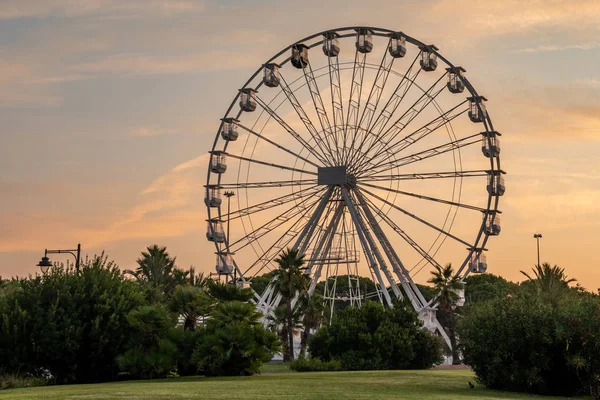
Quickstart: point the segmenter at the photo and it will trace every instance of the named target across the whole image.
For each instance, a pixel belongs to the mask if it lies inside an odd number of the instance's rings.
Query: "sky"
[[[467,68],[470,81],[489,99],[488,106],[497,130],[502,132],[502,166],[507,172],[507,193],[501,198],[502,234],[488,242],[488,272],[521,281],[520,270],[529,270],[537,261],[534,233],[542,232],[541,259],[562,267],[588,289],[600,288],[600,253],[595,248],[600,237],[600,6],[598,0],[564,1],[505,0],[494,2],[469,0],[361,1],[185,0],[167,1],[151,0],[1,0],[0,13],[0,276],[33,274],[45,248],[72,248],[81,242],[84,254],[92,255],[104,251],[124,269],[133,268],[142,249],[153,244],[165,245],[183,269],[192,265],[206,273],[214,271],[214,248],[205,238],[204,184],[206,180],[207,158],[221,118],[239,88],[260,65],[279,50],[312,33],[343,26],[367,25],[402,31],[425,42],[436,44],[444,55]]]

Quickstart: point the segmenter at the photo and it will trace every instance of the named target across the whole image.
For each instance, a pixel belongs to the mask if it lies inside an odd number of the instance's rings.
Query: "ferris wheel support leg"
[[[419,313],[419,318],[424,324],[424,328],[428,329],[431,333],[438,333],[442,337],[448,348],[452,350],[452,345],[449,337],[442,326],[437,318],[435,309],[430,307],[424,307]]]
[[[299,236],[293,248],[298,250],[300,254],[304,254],[308,246],[313,233],[322,214],[331,196],[333,191],[333,187],[330,187],[325,194],[321,200],[314,213],[310,218],[305,227]]]
[[[378,267],[378,263],[375,260],[371,251],[365,235],[364,228],[361,223],[357,212],[353,204],[350,199],[347,189],[344,187],[341,188],[343,198],[348,208],[356,228],[357,232],[365,253],[372,268],[383,291],[383,295],[389,307],[393,307],[393,303],[387,290]]]

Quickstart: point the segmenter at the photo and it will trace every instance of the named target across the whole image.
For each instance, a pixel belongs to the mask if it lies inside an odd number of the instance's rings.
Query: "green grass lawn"
[[[293,373],[284,364],[269,364],[264,366],[262,375],[245,377],[211,378],[199,377],[146,381],[137,381],[84,385],[70,385],[6,390],[0,392],[0,399],[44,400],[75,399],[207,399],[332,399],[446,399],[556,399],[553,397],[544,397],[500,392],[488,390],[477,384],[475,389],[468,388],[467,381],[475,382],[473,373],[467,370],[389,371],[332,372],[314,373]]]

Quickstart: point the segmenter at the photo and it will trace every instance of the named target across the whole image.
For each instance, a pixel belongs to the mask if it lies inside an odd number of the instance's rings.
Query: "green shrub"
[[[7,374],[5,375],[0,375],[0,390],[4,390],[17,388],[21,388],[42,386],[46,386],[50,381],[44,379],[33,377],[29,377],[13,374]]]
[[[313,371],[317,372],[324,371],[340,371],[342,368],[341,363],[337,360],[333,360],[325,362],[317,358],[307,358],[301,357],[291,362],[290,369],[297,372],[309,372]]]
[[[343,370],[411,369],[425,369],[441,362],[441,341],[424,329],[417,315],[408,302],[397,302],[394,308],[384,308],[381,304],[374,302],[367,302],[361,308],[349,307],[339,312],[334,318],[331,325],[321,327],[309,341],[310,356],[326,361],[339,360]]]
[[[50,374],[58,383],[85,382],[97,382],[115,379],[118,373],[115,357],[123,352],[131,330],[125,316],[132,310],[143,303],[143,294],[136,283],[124,279],[119,268],[102,255],[82,262],[80,274],[76,274],[73,268],[52,267],[47,275],[30,277],[11,283],[12,289],[0,297],[0,369],[8,374],[24,374],[28,376],[43,376]]]

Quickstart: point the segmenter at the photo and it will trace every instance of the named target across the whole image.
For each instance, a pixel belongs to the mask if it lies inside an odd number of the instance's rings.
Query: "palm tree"
[[[286,362],[289,355],[289,344],[287,312],[287,305],[284,303],[275,308],[272,314],[267,315],[267,328],[278,335],[282,343],[282,353]],[[299,308],[295,309],[293,323],[293,333],[301,329],[301,326],[299,322],[301,316],[299,312]]]
[[[206,284],[209,295],[215,299],[221,302],[235,301],[246,302],[250,301],[254,296],[253,289],[240,287],[235,284],[225,284],[215,280],[209,279]]]
[[[304,358],[307,346],[311,330],[318,328],[321,325],[325,318],[324,314],[325,308],[323,299],[320,295],[314,294],[311,297],[306,294],[300,298],[300,311],[303,315],[302,320],[302,324],[304,328],[301,338],[301,343],[300,356]]]
[[[184,330],[194,331],[196,329],[198,319],[207,315],[214,304],[213,300],[207,296],[203,290],[197,287],[188,285],[183,285],[176,288],[168,303],[169,310],[182,318],[184,322]]]
[[[536,265],[532,270],[534,275],[532,276],[523,271],[519,271],[527,277],[529,281],[533,283],[538,290],[544,293],[553,293],[557,290],[567,288],[570,283],[576,282],[576,279],[572,278],[568,279],[563,269],[556,265],[552,267],[547,263],[543,263],[542,266]]]
[[[290,361],[294,360],[293,334],[294,320],[294,312],[292,304],[298,293],[306,290],[309,280],[308,276],[304,272],[307,270],[303,266],[305,262],[304,255],[300,255],[298,249],[287,249],[274,261],[278,264],[278,268],[274,272],[274,282],[275,290],[282,296],[282,300],[286,305],[287,332],[288,334],[288,353],[286,358],[284,354],[284,359]]]
[[[443,267],[436,265],[434,271],[431,272],[432,277],[427,281],[433,285],[438,297],[439,309],[445,311],[447,318],[447,325],[450,341],[452,348],[453,364],[459,364],[459,353],[457,348],[455,315],[453,311],[454,304],[459,298],[457,292],[463,288],[464,284],[459,277],[455,275],[450,263]]]
[[[146,251],[141,252],[141,257],[137,259],[138,267],[135,271],[126,271],[133,274],[138,280],[147,282],[158,287],[163,287],[169,284],[173,278],[173,271],[175,267],[175,263],[176,257],[172,258],[166,250],[166,247],[160,247],[157,245],[147,247]]]

